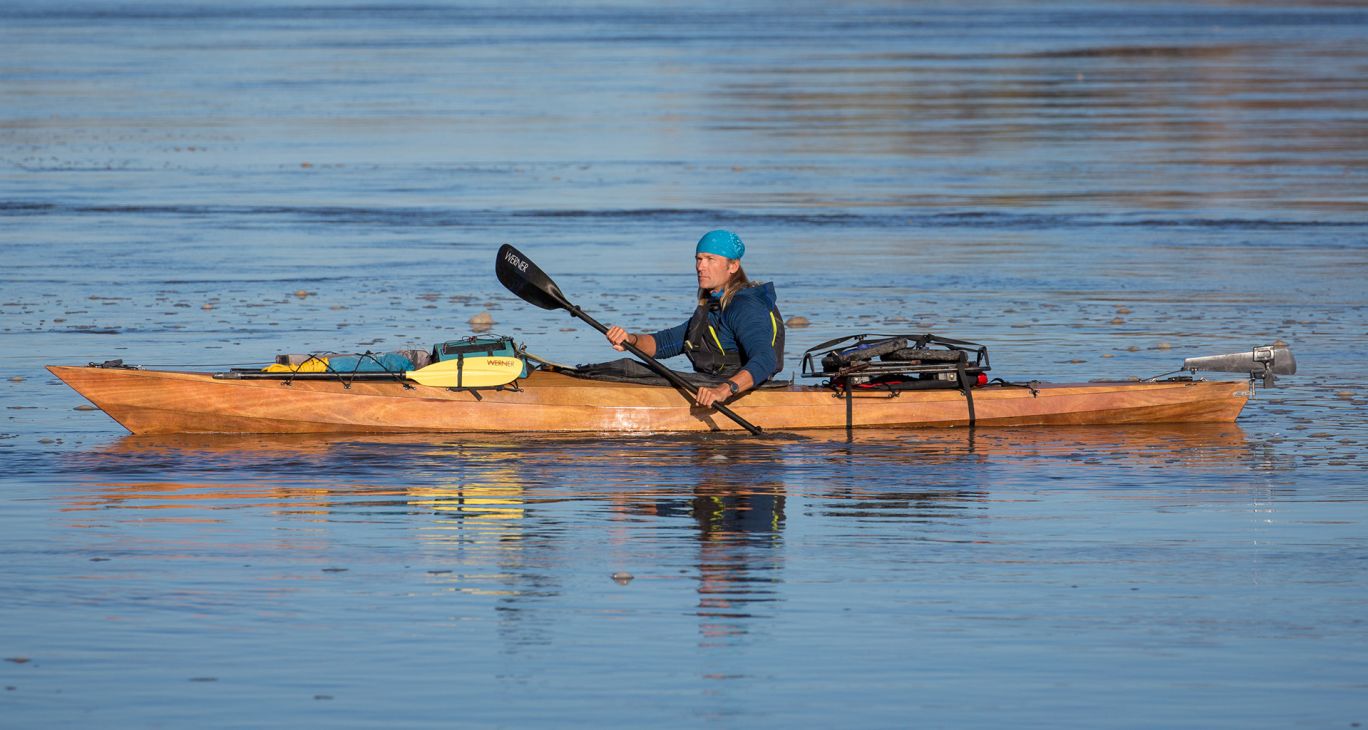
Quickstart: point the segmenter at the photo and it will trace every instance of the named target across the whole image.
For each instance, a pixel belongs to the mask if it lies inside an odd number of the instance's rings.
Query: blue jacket
[[[741,368],[750,373],[756,386],[783,370],[783,325],[776,306],[777,296],[772,283],[768,282],[738,290],[726,309],[709,311],[706,316],[724,352],[739,352]],[[656,357],[665,358],[683,354],[689,319],[679,325],[652,334],[656,344]]]

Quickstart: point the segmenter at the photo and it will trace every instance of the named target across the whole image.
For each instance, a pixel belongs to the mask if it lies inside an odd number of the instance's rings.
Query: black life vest
[[[690,360],[696,372],[723,377],[729,377],[739,371],[744,364],[738,349],[724,349],[717,332],[709,320],[709,312],[722,312],[720,300],[710,296],[707,301],[697,307],[685,330],[684,353]],[[785,332],[782,318],[776,306],[772,306],[769,314],[772,334],[771,342],[776,354],[776,373],[782,370]]]

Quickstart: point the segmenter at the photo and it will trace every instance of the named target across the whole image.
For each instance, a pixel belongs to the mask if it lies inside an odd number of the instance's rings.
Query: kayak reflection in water
[[[629,332],[618,326],[609,327],[605,335],[616,350],[623,351],[625,342],[656,358],[666,358],[685,353],[697,373],[715,377],[719,382],[697,388],[696,403],[706,407],[758,386],[783,369],[784,325],[777,306],[774,284],[750,282],[740,264],[746,248],[739,236],[727,230],[714,230],[705,234],[696,245],[695,264],[698,286],[698,304],[690,319],[676,326],[650,334]]]

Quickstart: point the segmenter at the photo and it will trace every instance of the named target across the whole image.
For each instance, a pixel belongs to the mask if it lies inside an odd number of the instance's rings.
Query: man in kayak
[[[746,248],[739,236],[725,229],[705,233],[696,246],[695,265],[698,287],[698,305],[690,319],[674,327],[649,334],[628,332],[617,325],[608,329],[606,337],[616,350],[623,351],[625,341],[649,355],[662,359],[684,353],[689,358],[696,372],[721,379],[717,385],[698,387],[696,401],[699,406],[707,407],[757,386],[783,369],[784,325],[776,304],[776,294],[772,283],[754,283],[749,281],[739,262]]]

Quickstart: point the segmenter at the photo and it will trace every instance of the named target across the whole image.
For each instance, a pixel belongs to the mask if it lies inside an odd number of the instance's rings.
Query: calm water
[[[1349,3],[1008,3],[789,2],[544,4],[64,3],[11,0],[0,8],[0,458],[0,725],[18,727],[564,727],[568,726],[1351,727],[1368,721],[1368,557],[1364,345],[1368,322],[1368,11]],[[927,331],[989,344],[995,376],[1065,380],[1159,375],[1193,355],[1232,353],[1282,338],[1296,353],[1301,371],[1252,401],[1237,426],[1027,429],[778,437],[131,437],[40,367],[118,358],[144,365],[214,367],[264,362],[280,351],[394,349],[463,336],[479,312],[547,358],[578,363],[616,356],[586,326],[511,298],[491,276],[498,243],[515,242],[593,316],[642,329],[677,323],[688,311],[692,241],[715,226],[740,231],[751,276],[778,282],[783,312],[813,322],[789,333],[791,371],[805,347],[854,331]]]

